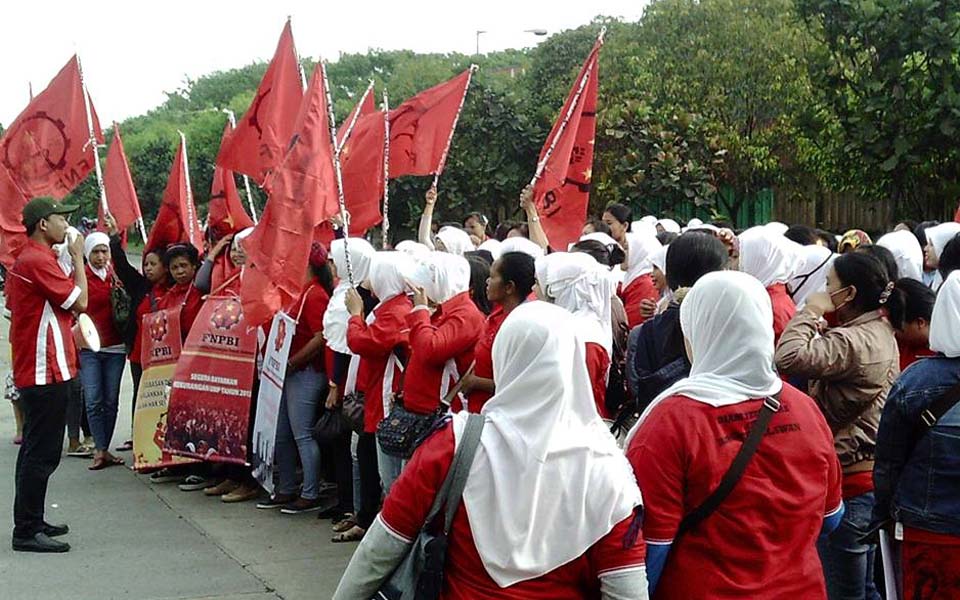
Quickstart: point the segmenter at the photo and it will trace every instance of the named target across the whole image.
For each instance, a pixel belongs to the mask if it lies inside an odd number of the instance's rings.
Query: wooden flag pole
[[[92,146],[94,158],[95,171],[99,190],[101,207],[105,216],[110,214],[107,199],[99,153],[98,145],[94,129],[90,98],[84,80],[81,61],[78,53],[77,60],[80,79],[84,101],[84,105],[89,134],[88,140],[85,146]]]
[[[324,61],[321,59],[318,65],[321,72],[326,100],[332,147],[332,153],[340,216],[343,230],[345,250],[345,260],[349,285],[355,288],[357,283],[354,278],[353,266],[349,250],[349,215],[346,209],[343,189],[341,168],[336,133],[336,126],[330,90]]]
[[[338,142],[337,151],[338,155],[341,153],[342,149],[346,144],[351,135],[354,128],[359,118],[359,110],[356,110],[352,116],[351,120],[345,132],[342,142]],[[359,107],[362,105],[369,94],[372,93],[374,86],[374,80],[371,79],[367,88],[356,105]]]
[[[473,73],[479,69],[479,65],[472,64],[469,69],[468,79],[464,88],[464,92],[459,104],[447,141],[446,146],[441,156],[440,162],[436,171],[432,186],[434,190],[437,188],[439,178],[444,168],[452,142],[453,136],[457,126],[464,104],[467,92],[472,80]]]
[[[249,178],[246,174],[242,174],[243,181],[247,197],[252,219],[255,225],[258,223],[258,218],[256,212],[249,179]],[[232,129],[236,129],[236,123],[234,111],[225,108],[221,110],[227,114]]]
[[[592,73],[593,63],[587,69],[580,81],[577,91],[555,135],[542,160],[539,161],[534,175],[529,184],[532,188],[542,175],[544,169],[569,121],[570,120],[588,81]],[[597,43],[602,45],[604,36],[607,28],[603,27],[600,32],[597,39]]]
[[[383,166],[383,187],[384,185],[383,200],[382,235],[382,246],[385,250],[389,248],[389,231],[390,227],[389,218],[389,161],[390,139],[390,127],[388,93],[384,88],[382,108],[384,115],[384,128],[385,132],[384,139]]]
[[[182,170],[183,168],[186,187],[188,216],[189,221],[188,228],[188,235],[191,244],[198,248],[202,248],[202,240],[194,240],[195,227],[198,223],[196,216],[190,180],[189,167],[186,140],[183,132],[178,130],[183,150],[182,157]]]

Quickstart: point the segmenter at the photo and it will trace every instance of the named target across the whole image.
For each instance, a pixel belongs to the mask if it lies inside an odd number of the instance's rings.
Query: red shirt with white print
[[[578,558],[537,578],[517,583],[501,589],[486,571],[475,545],[466,508],[462,502],[454,516],[448,540],[447,562],[444,573],[444,585],[440,598],[444,600],[473,600],[479,598],[494,600],[575,600],[600,598],[600,576],[642,568],[645,560],[645,545],[639,536],[632,545],[624,548],[633,515],[622,521]],[[456,455],[452,426],[448,426],[432,436],[419,448],[392,487],[378,518],[389,532],[407,543],[415,539]]]
[[[70,380],[76,376],[78,367],[77,350],[72,332],[73,316],[69,310],[81,294],[73,279],[65,274],[58,262],[56,253],[49,247],[30,239],[22,250],[8,276],[6,285],[7,305],[11,312],[10,340],[15,350],[13,357],[14,384],[19,388],[58,383]]]
[[[739,482],[722,504],[695,528],[674,543],[679,523],[716,489],[758,415],[762,398],[717,408],[681,395],[668,397],[654,407],[628,445],[627,454],[644,497],[644,536],[648,545],[673,544],[656,590],[656,598],[765,599],[769,598],[826,599],[823,569],[815,547],[825,517],[836,513],[841,508],[841,470],[828,425],[812,398],[785,383],[780,397],[781,409],[775,413],[761,442]]]

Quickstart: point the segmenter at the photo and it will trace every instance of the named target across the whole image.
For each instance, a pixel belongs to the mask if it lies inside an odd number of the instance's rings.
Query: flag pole
[[[467,92],[469,88],[472,79],[473,73],[479,69],[479,65],[472,64],[469,69],[469,73],[462,97],[459,104],[447,141],[446,146],[441,157],[432,185],[432,190],[437,188],[439,178],[444,168],[452,142],[453,136],[459,120],[464,104]]]
[[[195,213],[195,208],[190,180],[189,167],[185,134],[181,130],[177,130],[180,137],[181,143],[183,149],[182,158],[182,167],[186,185],[188,217],[190,222],[187,224],[189,240],[191,244],[198,248],[202,248],[202,241],[194,240],[195,227],[198,223]]]
[[[98,145],[94,129],[94,125],[92,117],[91,102],[84,80],[81,61],[78,53],[76,57],[84,101],[84,105],[89,134],[89,137],[86,145],[92,146],[94,158],[95,171],[96,175],[100,198],[101,207],[105,216],[110,214],[107,199],[99,153]]]
[[[390,226],[389,219],[389,160],[390,138],[390,127],[388,93],[384,88],[382,108],[384,115],[384,129],[385,133],[384,138],[383,167],[383,183],[384,187],[383,198],[382,241],[382,246],[385,250],[389,248],[389,230]]]
[[[242,174],[243,181],[253,222],[256,225],[258,221],[249,180],[248,176],[246,174]],[[227,114],[232,130],[236,128],[235,113],[229,109],[225,108],[221,110]]]
[[[534,186],[541,177],[546,165],[567,125],[570,120],[588,81],[592,73],[593,63],[587,69],[580,81],[577,91],[555,135],[542,160],[539,161],[534,175],[529,184],[530,186]],[[602,46],[604,37],[607,27],[603,27],[600,32],[597,39],[597,44]]]
[[[356,284],[354,277],[353,267],[348,245],[349,235],[349,215],[346,209],[343,190],[341,166],[337,139],[335,118],[324,60],[321,59],[318,64],[322,77],[325,93],[333,154],[332,154],[338,198],[340,216],[343,230],[345,250],[345,260],[349,285],[355,288]]]
[[[350,122],[344,134],[344,139],[340,142],[338,142],[337,153],[339,154],[349,138],[359,118],[360,110],[355,110]],[[361,97],[357,104],[358,108],[362,105],[369,94],[373,91],[374,85],[374,80],[371,79],[367,88]]]
[[[34,98],[34,95],[31,81],[28,81],[28,85],[29,95],[30,102],[32,102]]]

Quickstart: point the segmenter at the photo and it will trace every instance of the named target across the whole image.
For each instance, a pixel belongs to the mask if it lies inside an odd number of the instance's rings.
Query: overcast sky
[[[645,0],[535,1],[513,0],[482,0],[475,2],[440,0],[349,0],[345,1],[301,0],[190,0],[86,0],[10,1],[4,1],[3,29],[0,35],[0,122],[7,126],[29,102],[28,83],[39,93],[74,52],[80,52],[85,78],[103,125],[148,111],[165,100],[163,92],[178,89],[186,78],[270,59],[287,14],[292,16],[295,40],[301,55],[334,59],[342,52],[363,52],[370,48],[407,49],[423,52],[475,52],[476,30],[488,30],[480,39],[481,52],[534,45],[545,38],[522,32],[527,29],[545,29],[552,33],[584,24],[599,14],[638,20]]]

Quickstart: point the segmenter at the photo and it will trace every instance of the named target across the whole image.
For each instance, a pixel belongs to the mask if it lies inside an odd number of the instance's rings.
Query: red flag
[[[0,263],[8,269],[12,267],[19,252],[27,242],[26,231],[22,223],[22,209],[29,200],[13,180],[6,168],[0,163]]]
[[[266,180],[269,173],[281,163],[295,129],[295,119],[303,97],[302,81],[289,20],[284,28],[274,55],[261,82],[251,106],[239,121],[236,128],[223,142],[216,160],[217,165],[249,176],[262,186]]]
[[[145,249],[147,251],[160,248],[179,242],[189,243],[199,249],[203,246],[203,235],[197,218],[190,185],[187,165],[186,144],[185,139],[181,133],[181,141],[174,159],[159,211],[150,233]]]
[[[215,240],[254,225],[250,216],[244,211],[240,197],[237,190],[233,172],[217,165],[214,171],[207,221],[207,228],[212,234]],[[231,123],[227,122],[222,139],[226,140],[232,130]]]
[[[469,69],[452,79],[422,92],[390,111],[390,178],[408,175],[431,175],[438,171],[467,88],[471,73]]]
[[[586,216],[588,206],[594,150],[598,81],[598,58],[602,40],[598,40],[584,64],[541,152],[539,161],[543,160],[554,138],[558,136],[553,150],[534,188],[534,199],[545,231],[553,247],[564,248],[579,239]],[[560,131],[564,119],[569,112],[570,117],[564,129]]]
[[[114,122],[114,135],[112,143],[108,151],[103,176],[109,211],[116,221],[117,226],[120,231],[125,233],[130,226],[138,222],[142,216],[137,194],[132,179],[124,149],[119,126]],[[102,228],[103,222],[103,209],[100,205],[100,222]]]
[[[383,159],[385,128],[383,111],[376,111],[372,92],[354,110],[359,116],[350,136],[343,145],[340,155],[343,188],[345,204],[350,216],[350,235],[363,236],[369,228],[374,226],[382,220],[380,212],[380,200],[383,194]],[[338,138],[342,140],[342,132],[349,124],[351,116],[341,128]]]
[[[373,87],[372,83],[367,89],[361,99],[355,106],[337,131],[337,138],[338,146],[343,145],[345,137],[348,131],[355,131],[355,117],[359,123],[359,118],[372,113],[376,111],[375,100],[373,94]],[[352,123],[354,123],[354,129],[350,129]]]
[[[289,307],[300,294],[304,286],[315,227],[339,211],[333,161],[333,150],[323,78],[323,66],[320,62],[315,71],[296,120],[296,134],[283,161],[272,175],[270,182],[270,197],[260,221],[252,234],[242,242],[247,255],[241,294],[244,315],[252,325],[265,324],[279,309]]]
[[[74,55],[50,83],[46,89],[34,98],[11,125],[0,141],[0,160],[26,197],[47,196],[62,199],[84,179],[94,167],[93,149],[87,144],[90,136],[78,59]],[[104,142],[99,122],[91,100],[90,105],[94,131],[99,143]]]

